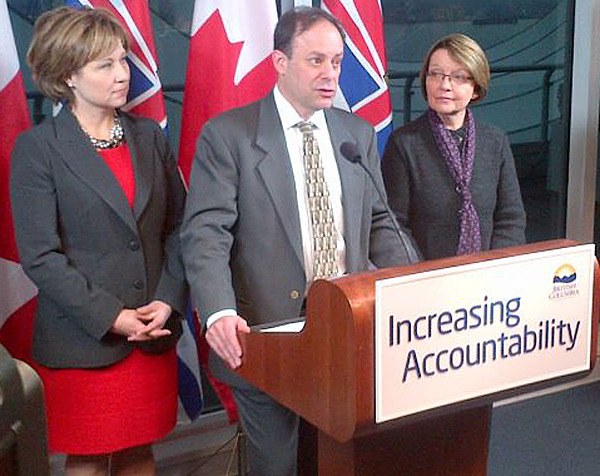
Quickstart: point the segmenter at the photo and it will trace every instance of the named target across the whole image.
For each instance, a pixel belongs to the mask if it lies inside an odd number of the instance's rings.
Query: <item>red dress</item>
[[[52,369],[39,365],[35,365],[44,385],[48,426],[48,439],[50,452],[85,455],[109,453],[132,447],[149,444],[165,436],[172,430],[176,422],[177,410],[177,364],[175,348],[157,356],[134,349],[130,355],[121,361],[107,367],[92,369]],[[127,144],[116,148],[98,151],[119,182],[132,207],[135,195],[135,180],[131,157]]]

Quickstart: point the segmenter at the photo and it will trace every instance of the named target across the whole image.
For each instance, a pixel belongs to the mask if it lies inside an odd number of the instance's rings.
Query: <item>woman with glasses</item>
[[[411,231],[425,259],[438,258],[521,244],[525,241],[525,215],[514,160],[506,134],[496,127],[483,123],[475,118],[469,106],[486,96],[490,80],[489,64],[483,51],[473,39],[461,34],[453,34],[436,41],[426,55],[420,74],[421,89],[428,105],[426,112],[416,120],[394,131],[388,142],[382,161],[383,176],[390,205],[401,225]]]

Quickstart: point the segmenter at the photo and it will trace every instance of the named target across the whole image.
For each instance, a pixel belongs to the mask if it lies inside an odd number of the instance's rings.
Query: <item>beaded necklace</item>
[[[83,131],[87,137],[94,148],[99,150],[110,149],[115,148],[122,144],[124,137],[124,132],[119,118],[116,113],[114,117],[114,122],[113,126],[110,131],[110,139],[98,139],[93,137],[86,131],[82,128]]]

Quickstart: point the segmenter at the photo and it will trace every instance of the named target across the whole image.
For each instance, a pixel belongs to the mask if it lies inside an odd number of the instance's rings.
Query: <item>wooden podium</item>
[[[254,332],[241,338],[245,354],[239,374],[292,410],[316,428],[314,442],[301,442],[301,448],[312,448],[317,455],[303,453],[300,467],[303,474],[337,475],[486,475],[491,407],[494,400],[556,384],[556,379],[506,392],[484,396],[417,415],[380,424],[375,424],[374,359],[374,289],[377,280],[510,256],[573,246],[579,244],[568,240],[554,240],[524,246],[426,262],[413,265],[361,273],[328,281],[318,281],[311,287],[307,302],[307,321],[301,333],[268,333]],[[594,262],[593,309],[591,370],[595,363],[597,331],[598,301],[600,286],[598,263]]]

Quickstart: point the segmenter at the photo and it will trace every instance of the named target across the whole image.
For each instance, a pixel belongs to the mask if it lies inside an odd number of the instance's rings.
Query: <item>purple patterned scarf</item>
[[[437,147],[447,164],[456,185],[456,190],[462,195],[463,203],[460,212],[460,233],[457,254],[461,255],[481,251],[480,223],[478,215],[473,203],[470,188],[474,160],[476,132],[474,119],[471,111],[467,108],[465,117],[466,131],[464,147],[459,147],[451,132],[443,124],[437,113],[429,108],[427,114]]]

